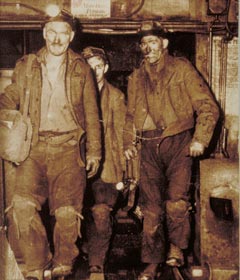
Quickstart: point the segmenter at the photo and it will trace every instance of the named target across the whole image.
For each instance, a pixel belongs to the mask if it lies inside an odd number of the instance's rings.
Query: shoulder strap
[[[26,82],[25,97],[23,108],[23,115],[24,119],[26,119],[28,114],[29,107],[30,95],[30,90],[32,78],[32,63],[36,56],[37,55],[31,54],[29,54],[27,60],[26,78],[27,78]]]

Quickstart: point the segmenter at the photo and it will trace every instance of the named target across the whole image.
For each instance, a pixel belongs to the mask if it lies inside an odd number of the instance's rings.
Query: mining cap
[[[85,59],[89,59],[89,58],[97,56],[102,58],[106,64],[107,62],[108,64],[108,60],[105,52],[102,48],[92,47],[94,46],[90,46],[85,48],[84,48],[82,52],[82,54]]]
[[[168,34],[168,30],[162,26],[159,22],[153,21],[146,21],[142,22],[139,29],[138,30],[138,34],[140,38],[139,38],[141,41],[142,37],[152,35],[164,38],[167,38]]]
[[[44,25],[50,22],[64,22],[68,23],[71,27],[73,31],[75,30],[76,26],[76,19],[71,13],[64,9],[63,9],[55,16],[48,16],[44,23]]]

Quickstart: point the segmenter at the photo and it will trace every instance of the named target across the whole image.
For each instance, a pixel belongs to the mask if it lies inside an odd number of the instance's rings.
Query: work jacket
[[[67,99],[69,103],[69,107],[75,121],[79,129],[79,141],[85,133],[86,135],[86,156],[89,157],[101,158],[101,142],[99,117],[99,113],[96,98],[96,90],[90,68],[85,62],[83,58],[69,49],[67,52],[67,60],[65,84]],[[32,146],[36,145],[38,141],[38,136],[40,121],[41,100],[42,88],[41,62],[43,62],[46,51],[45,46],[37,53],[35,58],[32,63],[31,69],[30,86],[30,97],[29,114],[33,128]],[[25,94],[26,84],[27,83],[26,74],[28,55],[21,58],[17,63],[12,78],[12,82],[0,96],[0,109],[19,109],[22,113]],[[84,162],[83,158],[80,158],[79,163],[84,167]]]
[[[193,137],[193,141],[197,141],[201,143],[206,147],[209,145],[215,126],[219,116],[219,109],[210,90],[207,85],[199,74],[187,59],[170,56],[166,50],[159,62],[157,69],[155,80],[155,87],[151,90],[149,83],[149,77],[145,61],[130,75],[128,85],[128,104],[126,116],[126,121],[124,129],[124,149],[128,149],[132,144],[134,140],[134,136],[133,131],[139,130],[143,129],[144,122],[148,113],[153,119],[157,117],[158,123],[155,123],[156,127],[163,130],[161,138],[172,136],[195,127],[195,131]]]
[[[104,141],[103,156],[103,164],[101,174],[100,176],[103,181],[107,183],[116,183],[122,181],[123,173],[125,166],[125,162],[123,152],[123,129],[125,118],[126,108],[125,103],[125,99],[124,95],[120,90],[113,86],[105,80],[104,85],[101,91],[101,108],[103,124],[103,137]]]

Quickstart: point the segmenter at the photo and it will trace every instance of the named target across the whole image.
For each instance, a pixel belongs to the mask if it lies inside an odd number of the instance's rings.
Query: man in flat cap
[[[124,145],[125,155],[127,159],[134,157],[137,151],[133,144],[135,136],[141,143],[140,184],[140,194],[139,203],[144,216],[142,246],[142,262],[146,263],[146,267],[138,278],[141,280],[155,280],[159,264],[166,262],[171,266],[182,266],[184,262],[183,250],[187,248],[190,234],[189,215],[189,191],[191,176],[192,158],[202,156],[211,139],[219,114],[219,110],[208,87],[193,66],[184,58],[180,58],[169,56],[167,48],[168,44],[167,33],[157,22],[143,22],[139,30],[140,40],[140,48],[144,57],[139,69],[135,69],[129,78],[128,87],[128,102],[124,132]],[[164,224],[166,216],[167,235],[165,240],[165,231]]]
[[[106,80],[105,75],[110,67],[104,49],[93,47],[88,47],[83,50],[82,54],[89,64],[94,72],[98,88],[99,102],[101,117],[102,128],[103,158],[98,174],[94,177],[91,185],[94,203],[91,208],[92,218],[87,225],[88,248],[88,252],[90,271],[90,280],[104,280],[104,265],[112,233],[112,212],[116,204],[118,196],[118,192],[116,188],[116,184],[122,181],[125,162],[123,152],[123,128],[126,110],[124,94],[118,89],[112,85]]]
[[[58,16],[48,19],[43,28],[43,34],[46,44],[33,58],[30,68],[30,102],[29,111],[33,132],[30,153],[27,159],[16,168],[17,177],[15,190],[9,214],[12,213],[18,230],[19,245],[26,268],[26,279],[33,280],[42,280],[45,268],[51,267],[53,277],[63,277],[71,273],[74,260],[79,253],[75,243],[80,232],[80,227],[83,197],[87,177],[93,176],[97,171],[101,157],[101,132],[94,80],[89,66],[82,57],[68,48],[74,36],[73,23],[72,17],[62,11]],[[17,62],[11,84],[0,97],[0,109],[18,109],[23,110],[24,90],[26,86],[26,73],[30,56],[26,55]],[[48,198],[50,214],[55,216],[54,237],[54,256],[50,251],[46,232],[38,212]]]

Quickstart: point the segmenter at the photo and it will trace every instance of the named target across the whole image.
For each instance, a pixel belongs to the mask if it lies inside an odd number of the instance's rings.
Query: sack
[[[31,123],[29,118],[24,119],[23,115],[19,111],[15,110],[10,110],[4,109],[0,111],[0,157],[4,159],[12,162],[19,163],[25,160],[29,154],[32,136],[32,128]]]
[[[32,127],[30,119],[28,116],[29,105],[30,93],[30,88],[32,75],[31,70],[32,62],[36,55],[30,54],[28,57],[26,75],[27,79],[26,82],[26,86],[24,102],[23,107],[23,114],[19,111],[15,110],[5,109],[0,110],[0,156],[2,159],[16,163],[19,163],[25,160],[29,155],[32,137]]]

